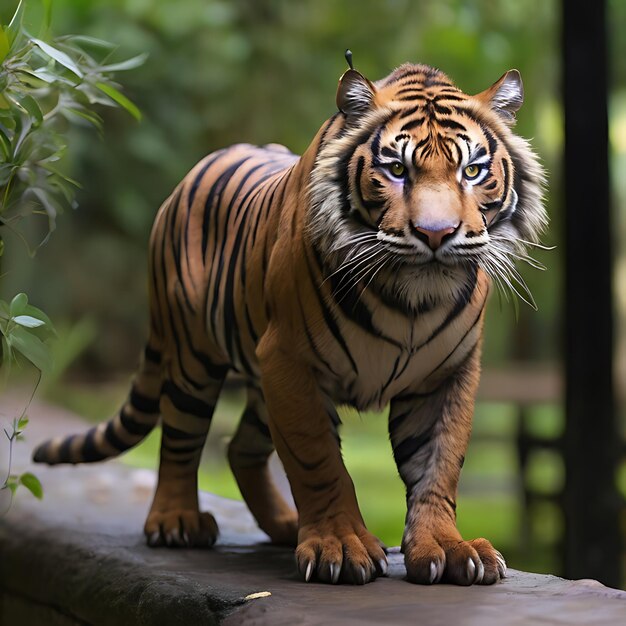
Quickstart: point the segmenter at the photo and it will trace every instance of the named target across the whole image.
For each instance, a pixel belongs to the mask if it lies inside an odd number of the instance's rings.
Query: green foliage
[[[14,474],[11,472],[13,447],[14,442],[22,440],[23,436],[22,434],[28,423],[28,418],[24,412],[19,418],[14,418],[11,423],[8,429],[4,427],[4,434],[8,440],[9,452],[8,469],[2,485],[0,487],[0,506],[4,506],[4,509],[0,508],[0,517],[7,512],[14,494],[18,487],[22,486],[32,493],[32,495],[39,499],[43,499],[43,491],[42,486],[38,478],[30,472],[26,472],[19,474]]]
[[[143,54],[121,62],[112,62],[115,46],[100,39],[84,36],[66,36],[53,38],[49,36],[52,0],[42,0],[40,7],[43,11],[38,36],[34,36],[27,27],[26,1],[20,0],[12,16],[5,26],[0,18],[0,258],[5,252],[3,237],[7,230],[22,239],[31,255],[47,240],[56,227],[57,216],[68,206],[75,206],[74,195],[78,183],[66,173],[65,158],[68,151],[68,130],[77,125],[89,125],[102,132],[103,121],[94,106],[122,107],[138,121],[142,116],[137,106],[123,94],[113,79],[113,73],[138,67],[146,60]],[[6,383],[15,363],[27,362],[39,371],[37,387],[42,373],[51,369],[51,353],[49,341],[56,333],[47,315],[29,303],[25,293],[19,293],[9,302],[0,299],[0,382]],[[42,498],[42,489],[38,479],[31,473],[11,474],[13,443],[19,440],[28,420],[24,415],[13,419],[10,429],[4,429],[9,449],[8,471],[0,492],[13,494],[20,484],[38,498]],[[26,217],[45,215],[47,225],[38,243],[31,246],[22,229]]]
[[[26,294],[20,293],[14,297],[10,303],[0,300],[0,336],[2,344],[2,355],[1,370],[4,376],[8,376],[14,363],[20,356],[26,359],[40,371],[46,371],[50,369],[51,364],[49,348],[46,342],[55,334],[52,324],[47,316],[39,309],[29,304]]]
[[[74,190],[79,184],[63,171],[63,162],[67,147],[66,131],[69,123],[87,123],[102,131],[102,118],[93,109],[94,105],[121,106],[139,120],[140,111],[118,88],[111,78],[113,72],[136,67],[144,61],[144,55],[119,63],[108,63],[115,46],[99,39],[82,36],[63,36],[46,41],[29,33],[24,23],[25,2],[21,0],[8,26],[0,28],[0,225],[15,231],[26,216],[45,215],[48,223],[47,232],[39,246],[55,228],[57,216],[66,206],[74,206]],[[51,1],[43,3],[46,9],[41,37],[45,37],[49,29]]]

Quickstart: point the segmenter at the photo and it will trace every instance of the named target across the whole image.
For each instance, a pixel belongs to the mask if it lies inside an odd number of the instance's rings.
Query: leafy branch
[[[109,62],[116,46],[98,39],[74,35],[59,37],[46,41],[29,33],[23,23],[25,2],[21,0],[9,25],[0,28],[0,225],[18,232],[18,224],[28,215],[46,215],[48,222],[47,235],[31,252],[45,242],[56,226],[56,217],[66,206],[74,206],[74,190],[79,184],[62,171],[62,164],[67,148],[65,134],[70,124],[88,124],[102,132],[102,118],[93,109],[94,105],[121,107],[139,120],[141,116],[139,109],[122,93],[112,78],[114,72],[136,68],[144,62],[145,54],[117,63]],[[51,0],[43,2],[47,10],[42,29],[45,35],[49,29]]]
[[[67,152],[67,132],[72,125],[88,125],[102,133],[103,120],[93,108],[99,105],[124,109],[138,120],[142,117],[139,108],[121,92],[113,77],[114,72],[132,69],[142,64],[146,58],[144,54],[121,62],[111,62],[116,46],[98,39],[74,35],[49,38],[52,0],[42,0],[44,15],[40,36],[33,36],[24,25],[25,0],[20,1],[9,24],[0,26],[0,262],[4,251],[3,229],[10,230],[22,240],[32,256],[56,228],[56,216],[67,207],[75,207],[74,190],[80,185],[64,172],[64,158]],[[51,357],[48,342],[55,334],[52,324],[43,311],[29,304],[26,294],[20,293],[9,302],[0,300],[0,385],[6,382],[15,364],[25,362],[35,367],[39,375],[33,396],[43,373],[51,367]],[[21,440],[23,431],[27,424],[26,409],[3,431],[8,440],[9,453],[7,474],[0,488],[0,495],[10,493],[8,508],[17,487],[22,485],[37,497],[42,497],[42,488],[37,478],[31,473],[11,474],[14,443]],[[46,234],[32,247],[20,228],[24,219],[36,215],[46,216]]]
[[[9,443],[9,455],[7,472],[3,483],[0,489],[0,495],[4,492],[10,494],[6,505],[5,510],[0,509],[0,516],[7,512],[10,506],[14,494],[19,485],[23,486],[31,492],[33,496],[39,499],[43,499],[43,489],[39,480],[35,475],[30,472],[25,472],[18,474],[11,474],[12,464],[13,446],[14,442],[19,441],[23,439],[22,433],[28,423],[28,418],[24,412],[19,418],[14,418],[9,429],[5,428],[4,431]],[[0,497],[0,506],[4,500]]]

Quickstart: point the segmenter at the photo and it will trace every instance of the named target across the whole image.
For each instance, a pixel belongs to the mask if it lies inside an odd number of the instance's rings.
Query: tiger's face
[[[476,267],[481,267],[505,288],[520,280],[512,261],[525,254],[525,246],[536,241],[547,220],[542,203],[543,172],[527,143],[510,131],[515,113],[524,99],[520,74],[513,69],[483,93],[470,97],[459,90],[443,73],[423,65],[404,65],[375,85],[351,69],[340,80],[337,101],[346,124],[320,151],[312,182],[313,208],[311,232],[329,260],[332,270],[342,269],[353,274],[353,284],[368,282],[408,300],[454,298]]]

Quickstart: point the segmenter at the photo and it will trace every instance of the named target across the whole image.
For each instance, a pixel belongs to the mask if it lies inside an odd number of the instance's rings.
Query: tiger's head
[[[414,309],[446,299],[455,299],[479,266],[502,287],[513,290],[523,282],[513,264],[517,258],[527,258],[526,247],[536,243],[548,221],[542,200],[544,173],[528,142],[511,132],[516,113],[523,101],[523,85],[518,71],[510,70],[487,90],[471,97],[462,92],[442,72],[424,65],[405,64],[381,81],[373,83],[351,68],[340,79],[337,95],[339,119],[330,124],[338,129],[323,140],[311,178],[311,206],[308,231],[330,272],[343,271],[351,287],[370,285]]]

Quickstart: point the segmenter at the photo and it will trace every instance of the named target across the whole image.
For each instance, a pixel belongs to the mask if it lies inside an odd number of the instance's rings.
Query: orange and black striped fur
[[[341,456],[335,405],[345,403],[361,409],[390,405],[389,432],[396,464],[407,489],[406,526],[402,544],[409,580],[420,583],[492,584],[505,575],[505,561],[486,539],[463,542],[455,523],[456,488],[469,436],[478,379],[484,309],[491,282],[512,288],[516,275],[513,264],[538,237],[547,222],[542,202],[543,173],[528,144],[510,131],[523,98],[521,79],[514,69],[476,97],[464,94],[442,73],[427,66],[406,64],[375,84],[351,68],[341,78],[337,95],[338,112],[325,122],[301,158],[279,145],[238,145],[210,154],[193,169],[162,206],[156,218],[150,241],[150,329],[147,347],[127,401],[118,416],[82,435],[46,442],[35,451],[35,461],[53,464],[100,461],[133,447],[160,421],[162,429],[159,481],[144,529],[150,545],[205,546],[214,543],[218,530],[212,515],[198,510],[196,473],[215,404],[226,373],[233,369],[247,379],[248,404],[227,454],[242,494],[260,526],[273,541],[296,544],[297,567],[305,580],[364,583],[387,571],[384,547],[366,528]],[[275,446],[285,467],[298,512],[288,506],[271,481],[266,461]]]

